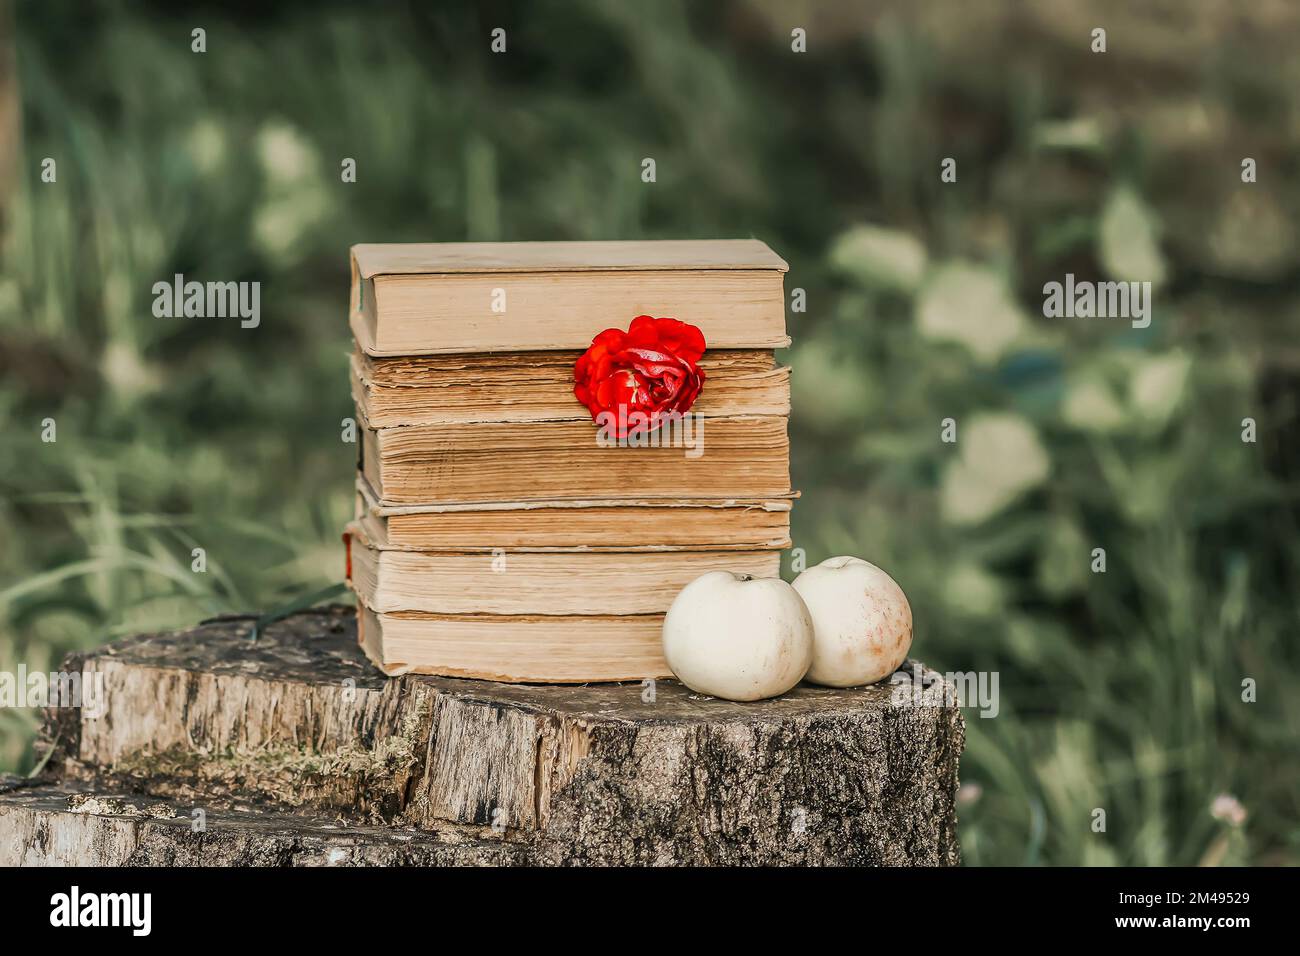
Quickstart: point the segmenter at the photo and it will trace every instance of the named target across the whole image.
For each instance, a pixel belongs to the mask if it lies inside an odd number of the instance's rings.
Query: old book
[[[761,500],[567,500],[383,507],[362,477],[358,476],[356,518],[366,538],[381,548],[439,551],[489,552],[498,548],[523,551],[578,550],[604,551],[669,550],[746,550],[779,549],[790,547],[789,529],[792,498]]]
[[[665,612],[682,587],[706,572],[725,569],[761,577],[779,576],[779,551],[538,552],[451,553],[382,549],[366,538],[362,529],[355,521],[345,534],[348,550],[348,577],[366,605],[378,611],[420,611],[442,614],[558,615],[649,614]]]
[[[590,420],[528,423],[461,423],[374,429],[362,420],[361,470],[383,505],[557,499],[623,498],[769,498],[790,495],[787,418],[738,416],[713,419],[695,418],[679,433],[680,444],[666,428],[654,439],[663,442],[659,447],[624,447],[597,443],[598,431]]]
[[[415,612],[378,613],[358,601],[358,641],[369,659],[389,675],[415,673],[519,683],[578,683],[648,679],[672,676],[662,653],[662,614],[627,616],[573,616],[440,615]]]
[[[700,327],[710,349],[767,349],[787,346],[783,284],[787,264],[761,241],[747,240],[387,244],[362,244],[352,247],[352,289],[349,312],[351,327],[362,350],[380,356],[481,352],[585,349],[597,332],[613,326],[624,328],[639,314],[673,317]]]
[[[571,420],[590,420],[590,412],[574,397],[574,366],[581,352],[528,352],[376,358],[357,350],[350,359],[353,397],[372,427],[463,422]],[[790,408],[789,368],[777,366],[771,350],[708,350],[699,364],[707,382],[691,411],[707,416],[762,415],[786,416]]]

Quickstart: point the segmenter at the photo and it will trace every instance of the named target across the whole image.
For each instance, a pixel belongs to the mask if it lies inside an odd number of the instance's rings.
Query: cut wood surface
[[[258,863],[953,864],[959,861],[953,809],[964,722],[940,676],[908,663],[916,681],[841,690],[803,686],[778,699],[745,705],[701,697],[671,681],[572,687],[512,685],[444,678],[381,676],[357,649],[353,608],[337,607],[288,617],[250,643],[251,618],[222,618],[185,631],[132,637],[65,662],[104,684],[106,711],[99,717],[70,708],[49,710],[41,747],[53,750],[42,779],[0,793],[0,844],[8,862]],[[203,809],[208,840],[190,832],[195,809]]]
[[[507,865],[527,862],[523,847],[489,831],[483,836],[450,828],[443,833],[368,826],[340,826],[337,820],[323,814],[301,814],[257,808],[202,807],[142,799],[133,793],[95,792],[79,786],[35,785],[18,778],[0,779],[0,866],[418,866]],[[195,810],[203,810],[201,825]]]

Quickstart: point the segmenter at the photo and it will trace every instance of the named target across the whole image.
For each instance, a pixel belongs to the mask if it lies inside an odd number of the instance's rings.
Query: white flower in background
[[[1164,258],[1159,245],[1159,228],[1155,214],[1129,186],[1119,186],[1109,196],[1101,214],[1098,237],[1100,262],[1106,274],[1112,278],[1127,281],[1150,281],[1153,289],[1159,289],[1164,283],[1167,272]]]
[[[195,123],[188,132],[185,141],[185,149],[194,165],[202,174],[213,174],[223,165],[226,154],[226,135],[222,127],[213,120],[204,118]]]
[[[1183,399],[1191,363],[1189,356],[1180,350],[1174,350],[1163,355],[1146,358],[1135,367],[1130,382],[1130,404],[1137,413],[1152,422],[1162,425],[1171,416]]]
[[[832,245],[829,255],[830,263],[835,269],[859,279],[867,288],[880,286],[912,293],[920,285],[929,259],[924,245],[910,234],[897,230],[869,225],[858,225],[839,235]]]
[[[282,122],[273,122],[264,125],[259,131],[256,138],[257,156],[267,177],[274,182],[291,183],[317,174],[319,170],[318,157],[309,142],[294,128]]]
[[[145,361],[134,344],[115,339],[106,345],[100,359],[100,372],[110,391],[121,397],[130,397],[158,388],[162,382],[159,370]]]
[[[1227,793],[1216,796],[1211,805],[1210,812],[1215,819],[1235,827],[1243,825],[1249,813],[1236,797]]]
[[[285,265],[299,257],[305,237],[325,219],[330,210],[330,197],[321,178],[319,157],[309,142],[295,129],[283,123],[266,124],[257,134],[256,152],[266,178],[266,197],[253,217],[253,238],[265,254]]]
[[[1259,280],[1277,280],[1285,274],[1296,258],[1297,231],[1286,211],[1286,203],[1281,196],[1272,194],[1265,184],[1252,184],[1249,189],[1229,190],[1204,238],[1207,253],[1214,271]]]
[[[981,413],[960,427],[958,445],[959,457],[949,464],[944,474],[940,493],[942,513],[947,520],[959,524],[971,524],[983,521],[1004,509],[1023,493],[1042,483],[1050,473],[1050,459],[1031,423],[1022,416],[1012,413]]]
[[[1126,410],[1112,388],[1101,378],[1080,378],[1068,383],[1062,406],[1062,416],[1066,423],[1077,428],[1098,433],[1111,432],[1123,426],[1127,419]]]
[[[966,263],[951,263],[940,268],[926,283],[916,307],[916,319],[919,332],[926,338],[961,343],[981,361],[988,363],[998,359],[1021,334],[1026,324],[1024,315],[1001,276],[991,269]]]

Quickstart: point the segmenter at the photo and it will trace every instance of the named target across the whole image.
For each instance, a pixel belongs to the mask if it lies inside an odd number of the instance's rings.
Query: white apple
[[[832,557],[801,573],[792,584],[811,613],[815,631],[813,661],[806,677],[809,682],[836,687],[848,687],[874,683],[892,674],[906,657],[912,642],[912,615],[909,603],[900,586],[884,571],[864,560],[849,556]]]
[[[678,593],[666,615],[663,627],[663,649],[668,665],[683,684],[697,692],[734,701],[751,701],[777,696],[796,686],[808,669],[813,655],[813,623],[802,600],[790,585],[778,578],[757,578],[725,571],[710,571],[688,584]]]

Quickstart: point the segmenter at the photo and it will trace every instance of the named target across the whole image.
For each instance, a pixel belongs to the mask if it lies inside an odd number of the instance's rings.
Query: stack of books
[[[358,599],[360,641],[367,655],[389,675],[410,672],[520,682],[575,683],[669,676],[660,646],[663,615],[681,587],[705,572],[719,569],[767,577],[778,576],[780,550],[789,546],[789,369],[776,365],[774,349],[785,347],[784,261],[758,240],[538,243],[364,244],[352,248],[351,381],[361,430],[356,517],[347,529],[348,577]],[[675,318],[698,327],[704,335],[703,386],[684,427],[662,428],[639,440],[613,441],[574,394],[575,364],[600,331],[628,326],[639,315]]]

